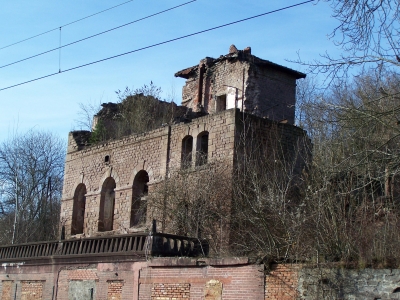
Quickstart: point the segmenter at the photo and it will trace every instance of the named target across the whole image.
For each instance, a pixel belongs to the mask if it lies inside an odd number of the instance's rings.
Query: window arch
[[[140,224],[145,222],[147,211],[147,204],[148,186],[149,178],[148,173],[144,170],[140,170],[137,174],[134,179],[132,190],[131,218],[130,222],[130,226],[136,226]]]
[[[196,159],[196,166],[200,166],[205,164],[207,163],[208,155],[208,141],[209,133],[206,131],[201,133],[197,136]]]
[[[100,201],[100,209],[99,216],[98,231],[109,231],[113,230],[114,209],[115,201],[115,189],[116,185],[115,181],[112,177],[108,177],[104,182],[102,187]]]
[[[77,186],[77,187],[74,194],[73,201],[73,209],[72,218],[71,231],[71,235],[80,234],[82,234],[84,229],[84,216],[85,210],[86,196],[86,186],[82,183]]]
[[[182,170],[183,169],[190,168],[192,163],[193,140],[193,137],[189,135],[182,140],[181,165]]]

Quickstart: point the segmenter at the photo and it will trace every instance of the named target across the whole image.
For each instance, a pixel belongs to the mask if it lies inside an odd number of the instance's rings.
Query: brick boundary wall
[[[183,283],[190,284],[190,299],[194,300],[209,299],[218,300],[218,294],[222,295],[222,299],[227,300],[234,300],[249,299],[249,294],[252,300],[259,300],[264,299],[264,265],[252,264],[248,263],[248,259],[231,257],[233,258],[213,259],[209,259],[203,258],[198,260],[186,258],[160,258],[154,259],[148,262],[148,267],[141,268],[139,282],[139,299],[158,299],[153,297],[152,293],[154,285],[179,284]],[[215,286],[217,282],[220,286],[219,294],[210,287],[213,282]]]
[[[265,300],[291,300],[298,299],[299,294],[298,289],[298,267],[290,265],[280,264],[275,264],[271,266],[271,272],[265,276]]]
[[[21,263],[3,263],[0,269],[0,300],[20,299],[25,300],[49,299],[70,300],[70,288],[72,282],[77,292],[81,286],[93,288],[94,299],[120,300],[124,299],[163,300],[181,299],[202,300],[206,299],[219,300],[240,300],[244,299],[261,300],[283,300],[302,299],[306,300],[327,299],[400,299],[400,269],[345,269],[338,266],[326,265],[315,266],[298,264],[279,264],[265,268],[264,264],[254,264],[247,258],[231,257],[227,258],[153,258],[147,261],[115,261],[107,263],[76,263],[71,259],[67,260],[63,259],[60,263],[37,264]],[[187,297],[178,298],[179,287]]]
[[[189,299],[190,297],[190,284],[188,283],[169,283],[163,284],[165,283],[154,283],[152,288],[151,297],[152,300],[156,300]]]

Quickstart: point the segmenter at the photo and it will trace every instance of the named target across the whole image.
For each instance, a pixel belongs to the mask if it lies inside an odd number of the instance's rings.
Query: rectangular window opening
[[[223,111],[227,109],[226,100],[226,95],[220,95],[222,96],[217,96],[216,103],[216,112],[218,112]]]

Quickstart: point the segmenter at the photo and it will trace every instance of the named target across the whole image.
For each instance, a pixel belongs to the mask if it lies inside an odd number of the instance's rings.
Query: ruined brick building
[[[186,107],[187,114],[191,119],[166,125],[153,131],[109,141],[98,145],[84,146],[85,141],[79,140],[82,132],[71,132],[69,136],[65,173],[61,218],[65,225],[67,237],[80,234],[91,236],[101,232],[125,233],[141,229],[139,220],[143,217],[139,209],[140,201],[146,201],[146,195],[152,191],[152,187],[163,180],[171,170],[184,167],[195,168],[214,161],[223,159],[233,169],[243,121],[243,112],[248,116],[248,123],[258,134],[260,139],[269,136],[271,130],[279,130],[279,143],[289,150],[306,136],[302,129],[294,126],[295,106],[296,80],[306,76],[301,73],[259,58],[251,54],[250,48],[240,51],[232,46],[229,53],[216,59],[208,57],[200,61],[199,65],[177,72],[175,76],[187,79],[182,94],[182,106]],[[272,129],[272,124],[278,124],[279,128]],[[299,160],[299,173],[302,166]]]
[[[246,258],[218,259],[178,259],[156,259],[155,256],[195,256],[207,254],[202,243],[198,238],[172,235],[166,227],[157,233],[151,230],[151,220],[147,200],[157,185],[163,182],[173,170],[188,169],[195,173],[223,160],[228,170],[234,171],[244,145],[239,144],[241,136],[251,129],[252,135],[270,147],[265,151],[273,151],[276,144],[285,152],[285,159],[294,160],[296,173],[300,174],[305,165],[306,149],[302,146],[303,156],[295,155],[296,147],[307,143],[306,133],[294,125],[295,111],[296,80],[306,75],[252,55],[250,47],[239,51],[232,44],[228,54],[215,58],[206,57],[196,65],[178,72],[174,75],[186,79],[182,94],[182,104],[186,115],[154,130],[89,145],[90,132],[69,132],[61,212],[61,221],[65,231],[65,240],[52,242],[0,247],[0,260],[4,262],[0,274],[2,299],[9,299],[14,294],[23,299],[167,299],[178,298],[205,299],[244,299],[250,294],[253,299],[263,299],[265,295],[265,278],[262,265],[252,263]],[[37,297],[28,296],[34,290]],[[275,143],[268,143],[271,138],[276,139]]]

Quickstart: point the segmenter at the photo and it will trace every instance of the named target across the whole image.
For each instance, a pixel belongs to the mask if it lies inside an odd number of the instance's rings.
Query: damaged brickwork
[[[298,270],[295,265],[273,264],[269,273],[265,278],[265,300],[291,300],[298,299],[299,294],[298,291]]]

